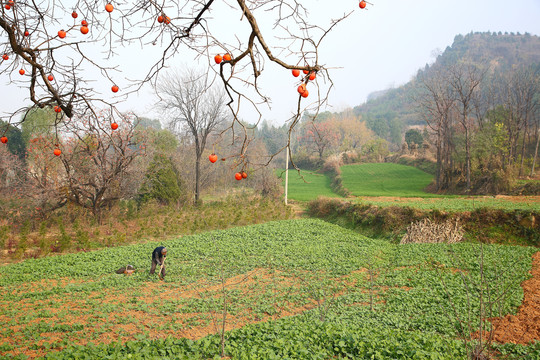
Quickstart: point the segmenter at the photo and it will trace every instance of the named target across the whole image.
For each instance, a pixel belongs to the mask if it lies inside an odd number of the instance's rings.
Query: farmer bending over
[[[152,253],[152,263],[151,265],[150,274],[154,274],[157,265],[161,267],[159,275],[162,279],[165,275],[165,267],[164,262],[167,254],[167,250],[165,247],[161,246],[156,248],[155,248]]]

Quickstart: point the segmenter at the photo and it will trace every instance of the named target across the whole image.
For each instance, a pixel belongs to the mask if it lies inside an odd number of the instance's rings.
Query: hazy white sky
[[[512,2],[500,0],[476,0],[457,2],[433,0],[398,1],[394,0],[374,0],[374,5],[368,5],[368,10],[360,10],[356,0],[345,1],[305,0],[303,4],[310,9],[310,21],[321,21],[326,25],[331,18],[353,10],[353,14],[330,33],[320,49],[320,63],[332,69],[330,74],[334,85],[330,98],[331,112],[362,104],[369,93],[405,83],[424,65],[433,61],[433,51],[438,49],[442,51],[452,44],[455,35],[479,31],[526,32],[540,36],[540,0],[517,0]],[[261,78],[261,86],[272,99],[272,109],[264,111],[264,118],[280,125],[290,117],[297,104],[296,81],[288,71],[267,64]],[[119,107],[124,110],[134,110],[140,115],[156,118],[160,118],[151,89],[145,89],[138,97],[132,96],[122,102]],[[5,113],[24,105],[28,100],[28,92],[6,84],[8,80],[5,76],[1,81],[0,112]],[[127,78],[132,78],[141,68],[142,50],[138,47],[126,51],[131,55],[119,58],[125,72],[115,78],[121,89],[127,85]],[[171,64],[177,67],[193,66],[194,61],[181,52]],[[228,29],[234,29],[236,23],[240,23],[240,16],[236,14],[219,20]],[[212,12],[212,16],[219,18],[221,11],[217,9]],[[318,78],[323,89],[329,85]],[[102,87],[110,90],[110,83],[106,82]],[[199,65],[202,69],[206,64],[202,60]],[[102,91],[108,97],[111,92]]]

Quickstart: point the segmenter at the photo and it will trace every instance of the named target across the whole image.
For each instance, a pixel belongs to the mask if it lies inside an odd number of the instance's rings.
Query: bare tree
[[[517,162],[519,149],[520,139],[522,139],[521,155],[523,160],[527,135],[529,131],[534,112],[537,106],[534,95],[538,88],[538,75],[535,76],[534,71],[529,71],[529,69],[513,69],[498,78],[499,103],[503,104],[506,115],[504,119],[505,128],[507,129],[509,142],[509,153],[507,158],[506,165],[512,165]],[[520,176],[523,172],[522,165],[520,168]]]
[[[358,152],[362,150],[363,145],[374,137],[374,132],[368,128],[365,121],[361,121],[361,119],[356,117],[351,113],[347,113],[342,119],[339,119],[334,117],[330,119],[333,128],[339,132],[340,137],[339,142],[341,151],[347,151],[354,150]]]
[[[13,154],[8,150],[7,145],[0,143],[0,196],[5,200],[0,202],[0,218],[8,219],[7,213],[13,208],[13,202],[7,200],[11,198],[19,198],[28,193],[28,197],[36,192],[31,192],[33,193],[23,191],[23,186],[26,182],[27,175],[26,177],[27,170],[22,160],[17,155]],[[19,207],[21,202],[16,202]]]
[[[200,200],[201,159],[207,143],[208,138],[212,132],[221,128],[226,120],[227,116],[225,110],[226,98],[224,93],[211,86],[206,75],[197,73],[193,70],[189,70],[183,74],[175,73],[163,78],[158,85],[158,94],[161,99],[162,110],[169,119],[168,125],[174,132],[179,133],[187,132],[190,136],[195,152],[195,203]]]
[[[111,119],[110,114],[106,112],[97,117],[91,116],[69,122],[67,131],[69,136],[61,147],[62,154],[60,155],[65,172],[65,181],[66,197],[72,202],[91,211],[99,221],[102,209],[125,197],[129,187],[123,186],[129,178],[128,174],[132,169],[131,165],[136,158],[144,153],[144,144],[141,139],[137,140],[134,135],[133,117],[125,115],[119,129],[114,131],[114,123],[109,123]],[[139,189],[131,189],[135,191]]]
[[[471,116],[473,110],[474,99],[479,96],[479,88],[486,72],[471,64],[458,64],[449,68],[449,77],[448,81],[450,85],[456,93],[456,105],[460,114],[459,121],[462,126],[465,133],[465,160],[466,182],[466,189],[470,191],[471,185],[471,135],[475,125],[474,120]]]
[[[540,127],[538,126],[538,122],[537,120],[535,127],[536,125],[536,132],[535,130],[536,140],[535,150],[534,152],[533,159],[529,176],[532,177],[534,176],[535,172],[536,162],[538,154],[538,151],[540,143]]]
[[[334,128],[332,123],[327,121],[322,123],[310,122],[306,124],[305,133],[304,138],[308,146],[312,148],[314,152],[318,154],[320,162],[321,160],[322,162],[324,153],[330,149],[338,144],[339,138],[339,134]]]
[[[62,207],[67,204],[67,195],[65,191],[65,173],[61,164],[56,158],[53,152],[55,147],[51,134],[45,134],[30,138],[27,150],[27,162],[26,175],[18,185],[23,196],[31,199],[39,213],[45,214]]]
[[[509,85],[512,90],[506,102],[512,109],[511,113],[515,114],[516,119],[518,124],[517,128],[522,130],[521,159],[519,172],[519,176],[524,175],[524,163],[526,155],[525,152],[527,141],[527,137],[532,129],[532,122],[539,105],[538,93],[540,90],[540,84],[538,70],[531,68],[521,68],[512,72],[509,81]],[[517,155],[517,151],[513,152]]]
[[[434,69],[432,73],[428,74],[422,72],[419,77],[419,87],[418,92],[415,96],[419,111],[431,130],[435,133],[436,139],[435,143],[437,163],[436,172],[436,185],[438,191],[446,188],[450,185],[451,162],[451,154],[453,146],[451,137],[452,119],[451,112],[456,100],[453,91],[447,83],[447,73],[444,69],[439,67]]]

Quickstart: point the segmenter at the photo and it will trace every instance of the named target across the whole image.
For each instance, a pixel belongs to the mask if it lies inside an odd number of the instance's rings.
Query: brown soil
[[[532,277],[522,283],[524,294],[524,299],[516,315],[507,315],[501,318],[490,319],[494,327],[494,341],[501,343],[506,343],[527,344],[534,341],[540,341],[540,252],[536,252],[533,256]]]

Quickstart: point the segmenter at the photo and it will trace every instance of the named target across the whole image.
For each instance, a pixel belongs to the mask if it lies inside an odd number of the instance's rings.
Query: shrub
[[[4,226],[0,226],[0,248],[2,248],[2,249],[6,247],[6,241],[9,237],[10,229],[9,225],[2,225]]]
[[[343,187],[340,167],[342,164],[340,156],[336,155],[335,156],[331,156],[327,158],[322,167],[321,171],[329,175],[331,179],[331,187],[334,192],[345,197],[350,195],[350,193],[347,189]]]
[[[259,193],[264,197],[273,198],[275,199],[280,198],[283,192],[283,188],[281,184],[281,180],[275,175],[274,171],[266,167],[265,167],[257,171],[249,174],[248,177],[249,180],[253,186],[254,190]]]
[[[51,250],[61,252],[71,248],[71,237],[66,231],[62,218],[58,218],[58,225],[60,233],[60,238],[56,242],[56,246]]]
[[[341,159],[344,165],[345,164],[351,164],[360,162],[360,155],[355,151],[346,151],[348,152],[343,152],[341,155]]]
[[[412,166],[417,168],[427,173],[434,175],[436,174],[436,160],[428,157],[417,157],[409,155],[402,155],[398,156],[389,158],[390,161],[403,165]]]
[[[320,158],[315,156],[312,156],[306,153],[299,153],[294,156],[294,164],[299,168],[305,170],[313,170],[311,171],[317,170],[323,165],[322,162]]]
[[[478,194],[494,194],[507,193],[511,190],[515,176],[515,170],[508,166],[506,169],[496,168],[491,168],[481,166],[474,170],[471,179],[472,183],[471,185],[473,193]]]
[[[540,195],[540,181],[529,181],[524,183],[518,184],[510,191],[510,194],[515,195]]]
[[[337,199],[320,197],[315,200],[311,201],[308,205],[308,211],[311,216],[319,217],[323,218],[328,216],[335,215],[337,211],[337,208],[345,203]]]

